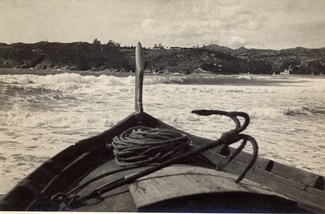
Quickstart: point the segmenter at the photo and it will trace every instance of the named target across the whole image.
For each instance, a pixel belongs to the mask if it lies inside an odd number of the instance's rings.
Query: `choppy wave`
[[[325,107],[316,107],[312,108],[304,107],[288,107],[283,111],[284,115],[291,116],[300,116],[298,115],[305,116],[309,116],[316,115],[314,116],[321,115],[325,115]]]
[[[249,114],[251,118],[251,122],[246,132],[256,138],[259,144],[261,156],[305,169],[309,169],[314,172],[324,174],[325,170],[324,162],[325,116],[325,102],[324,98],[325,88],[324,79],[315,79],[304,77],[248,75],[199,75],[146,75],[144,81],[144,110],[151,115],[175,127],[196,135],[213,139],[217,139],[224,132],[234,127],[232,122],[229,118],[221,116],[214,116],[204,117],[189,113],[195,109],[214,109],[230,111],[243,111]],[[135,77],[131,75],[123,77],[102,75],[98,76],[85,76],[68,73],[42,76],[34,75],[0,75],[0,151],[0,160],[3,167],[0,171],[2,180],[12,185],[32,171],[38,163],[37,158],[41,160],[56,154],[63,149],[79,140],[95,135],[111,127],[134,111],[134,92]],[[7,185],[0,185],[0,193],[9,190]],[[22,158],[18,158],[17,154],[22,154]]]
[[[70,91],[78,89],[81,87],[102,86],[119,86],[134,85],[134,77],[131,76],[127,77],[121,77],[109,76],[103,75],[98,77],[94,76],[82,76],[78,74],[73,74],[63,73],[65,74],[48,75],[44,76],[32,75],[6,75],[0,76],[0,82],[11,85],[13,87],[19,87],[27,89],[32,88],[44,89],[56,91]]]
[[[62,74],[48,75],[44,76],[34,75],[0,75],[0,83],[9,84],[13,87],[18,87],[27,89],[29,88],[59,91],[67,91],[76,90],[82,87],[90,87],[95,86],[99,87],[120,86],[130,86],[135,84],[135,78],[133,74],[126,77],[119,77],[111,75],[110,76],[104,75],[98,76],[83,76],[79,74],[64,73]],[[144,85],[159,84],[186,84],[190,85],[194,84],[203,85],[265,85],[286,83],[290,82],[293,83],[297,81],[296,79],[281,78],[277,77],[253,75],[252,76],[246,75],[218,75],[199,74],[195,75],[149,75],[144,77]]]
[[[307,115],[311,116],[312,115],[312,111],[310,109],[303,107],[288,107],[283,111],[284,115],[292,116]]]
[[[3,109],[0,113],[0,124],[11,127],[48,128],[69,128],[78,126],[99,127],[109,127],[125,116],[133,111],[132,106],[134,88],[126,86],[116,88],[112,87],[108,88],[97,81],[88,82],[83,79],[84,83],[73,89],[52,84],[47,84],[35,82],[27,85],[12,86],[11,90],[16,90],[16,94],[9,94],[10,99],[6,101],[11,106],[7,110]],[[298,118],[309,117],[325,116],[325,107],[317,106],[302,106],[286,103],[281,107],[281,101],[277,100],[276,106],[271,105],[267,106],[260,103],[263,99],[262,96],[271,97],[275,94],[281,94],[282,90],[272,87],[245,87],[239,88],[235,86],[226,86],[220,87],[206,86],[197,86],[185,87],[170,86],[162,87],[158,85],[153,85],[144,91],[149,94],[149,97],[154,97],[154,100],[144,100],[145,105],[153,106],[154,110],[159,109],[163,106],[168,111],[167,109],[180,108],[185,104],[190,108],[188,112],[197,108],[204,108],[224,110],[246,111],[253,120],[269,120],[284,119],[284,117],[294,117]],[[183,116],[179,116],[171,114],[161,119],[176,123],[180,121]],[[200,96],[201,98],[206,97],[205,103],[196,103],[191,98],[187,104],[184,97],[193,97]],[[166,101],[164,99],[172,94],[171,93],[177,94],[182,99]],[[194,120],[203,121],[192,116],[182,118],[190,121]],[[112,121],[112,114],[117,114],[116,111],[121,113],[126,112],[120,117],[114,117]],[[235,108],[230,105],[232,103],[237,103]],[[40,90],[39,88],[47,88],[47,90]],[[291,89],[288,93],[295,93]],[[217,99],[210,99],[217,95]],[[30,89],[35,90],[29,94]],[[128,77],[129,80],[134,77]],[[121,82],[127,80],[118,80]],[[256,96],[256,99],[250,100]],[[131,81],[127,81],[132,85]],[[68,82],[68,86],[72,82]]]
[[[53,112],[48,110],[41,112],[30,111],[21,109],[12,110],[10,111],[0,113],[1,120],[0,125],[12,127],[39,128],[58,128],[89,127],[109,127],[113,125],[125,116],[132,111],[121,114],[120,118],[116,117],[113,121],[112,118],[105,118],[105,114],[108,115],[112,114],[113,112],[109,110],[103,114],[102,118],[98,117],[99,116],[94,117],[90,109],[90,112],[86,113],[80,110],[80,114],[76,115],[75,113],[71,114],[69,111]],[[287,108],[275,110],[270,108],[266,109],[261,108],[259,109],[248,110],[247,112],[253,120],[258,120],[283,118],[283,116],[297,117],[316,116],[319,114],[325,115],[325,111],[316,111],[313,109],[307,109],[303,107],[285,107]],[[196,116],[191,115],[182,119],[185,119],[184,124],[186,120],[190,121],[207,122],[212,125],[215,119],[213,117],[206,119],[196,117]],[[181,121],[182,116],[172,115],[168,115],[161,119],[169,121],[173,123]],[[92,112],[97,114],[100,112]]]

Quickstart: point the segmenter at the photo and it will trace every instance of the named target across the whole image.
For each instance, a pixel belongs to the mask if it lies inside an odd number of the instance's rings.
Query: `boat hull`
[[[215,166],[231,152],[231,148],[221,146],[202,153],[201,159],[196,158],[187,160],[181,165],[167,167],[141,178],[130,184],[122,186],[89,201],[90,205],[72,208],[77,211],[196,211],[209,211],[220,212],[228,210],[250,212],[280,212],[291,212],[306,211],[321,212],[325,211],[324,198],[324,177],[276,163],[270,160],[258,158],[254,166],[246,175],[245,180],[236,184],[235,179],[240,175],[250,159],[250,154],[242,152],[222,171],[215,170]],[[139,125],[136,115],[132,114],[115,126],[99,135],[80,141],[64,150],[46,162],[24,179],[2,199],[0,209],[13,211],[30,210],[55,211],[63,206],[50,200],[52,196],[60,192],[66,192],[75,186],[82,184],[95,177],[120,168],[115,162],[113,152],[105,146],[111,143],[114,137],[128,129]],[[191,141],[193,148],[198,148],[213,142],[213,140],[195,136],[176,129],[143,112],[141,125],[156,128],[161,128],[175,130],[186,134]],[[84,192],[89,192],[108,182],[134,174],[144,169],[143,167],[132,169],[106,176],[83,189]],[[186,184],[183,188],[175,189],[177,186],[181,186]],[[137,200],[142,197],[142,202]],[[250,203],[244,198],[249,198]],[[78,194],[83,195],[82,191]]]

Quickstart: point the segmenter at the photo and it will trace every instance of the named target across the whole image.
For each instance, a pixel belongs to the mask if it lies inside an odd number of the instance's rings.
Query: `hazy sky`
[[[316,48],[325,47],[325,0],[0,0],[0,41],[8,44],[17,42],[32,43],[41,41],[58,42],[75,42],[79,41],[92,42],[96,37],[104,45],[110,40],[120,42],[122,46],[136,45],[139,40],[145,47],[151,47],[156,43],[160,43],[166,47],[176,46],[189,47],[196,45],[211,44],[217,44],[234,48],[244,46],[248,48],[261,48],[280,49],[301,46],[309,48]]]

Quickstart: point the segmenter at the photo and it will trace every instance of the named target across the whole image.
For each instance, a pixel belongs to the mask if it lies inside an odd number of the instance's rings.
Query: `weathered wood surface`
[[[126,185],[124,185],[108,192],[104,192],[100,197],[91,199],[85,202],[83,206],[72,210],[72,211],[83,212],[137,212],[136,206],[132,197]],[[134,169],[132,170],[117,173],[102,177],[102,178],[90,184],[79,192],[78,191],[78,195],[82,197],[90,193],[99,187],[112,182],[112,181],[117,180],[130,173],[136,172],[140,169]],[[99,176],[120,168],[113,159],[112,160],[95,169],[87,176],[82,179],[79,184],[87,183],[86,182]]]
[[[239,183],[235,183],[237,176],[232,174],[201,167],[182,165],[172,165],[149,175],[139,179],[128,186],[138,208],[162,201],[185,196],[210,193],[218,193],[222,194],[227,193],[247,193],[251,194],[256,193],[256,194],[275,195],[286,198],[285,196],[268,191],[266,187],[247,180],[245,180]]]
[[[271,167],[261,167],[263,166],[267,166],[266,162],[268,161],[267,159],[259,158],[256,163],[250,171],[246,174],[245,178],[254,182],[256,182],[264,185],[275,192],[285,195],[295,201],[304,206],[310,207],[314,207],[321,210],[325,211],[325,191],[314,187],[316,182],[323,179],[322,176],[317,175],[300,170],[293,167],[283,167],[284,171],[281,174],[279,168],[275,167],[276,173],[273,172]],[[249,160],[248,155],[243,153],[239,158],[236,157],[229,165],[224,168],[224,171],[233,173],[238,175],[242,173],[242,172],[246,166],[246,162],[245,161]],[[209,151],[204,153],[205,156],[214,163],[216,164],[225,157],[215,152]],[[285,171],[293,170],[299,174],[297,178],[290,173]],[[273,166],[278,164],[277,163],[273,163]],[[303,177],[304,174],[306,178]],[[289,174],[290,176],[286,176]]]
[[[258,158],[255,164],[255,168],[257,167],[261,169],[265,170],[277,175],[300,182],[306,185],[315,187],[316,188],[324,190],[324,177],[317,174],[313,173],[287,165],[276,162],[275,161],[263,158]],[[244,163],[248,163],[249,162],[251,158],[251,154],[245,153],[246,152],[241,152],[236,158],[236,160]],[[233,150],[232,147],[231,150]]]
[[[143,94],[143,88],[144,68],[144,61],[142,48],[141,43],[138,43],[136,47],[135,57],[136,59],[136,64],[135,71],[136,69],[135,95],[135,110],[137,119],[140,121],[144,118],[142,118],[143,108],[142,98]]]

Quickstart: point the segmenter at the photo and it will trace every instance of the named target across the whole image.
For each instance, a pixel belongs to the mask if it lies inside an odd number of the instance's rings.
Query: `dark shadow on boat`
[[[217,213],[288,213],[309,213],[304,209],[297,206],[297,203],[286,199],[275,196],[270,196],[259,194],[237,192],[231,193],[210,193],[180,197],[181,198],[171,199],[146,206],[139,209],[139,211],[144,212],[187,212],[196,213],[200,212]]]

